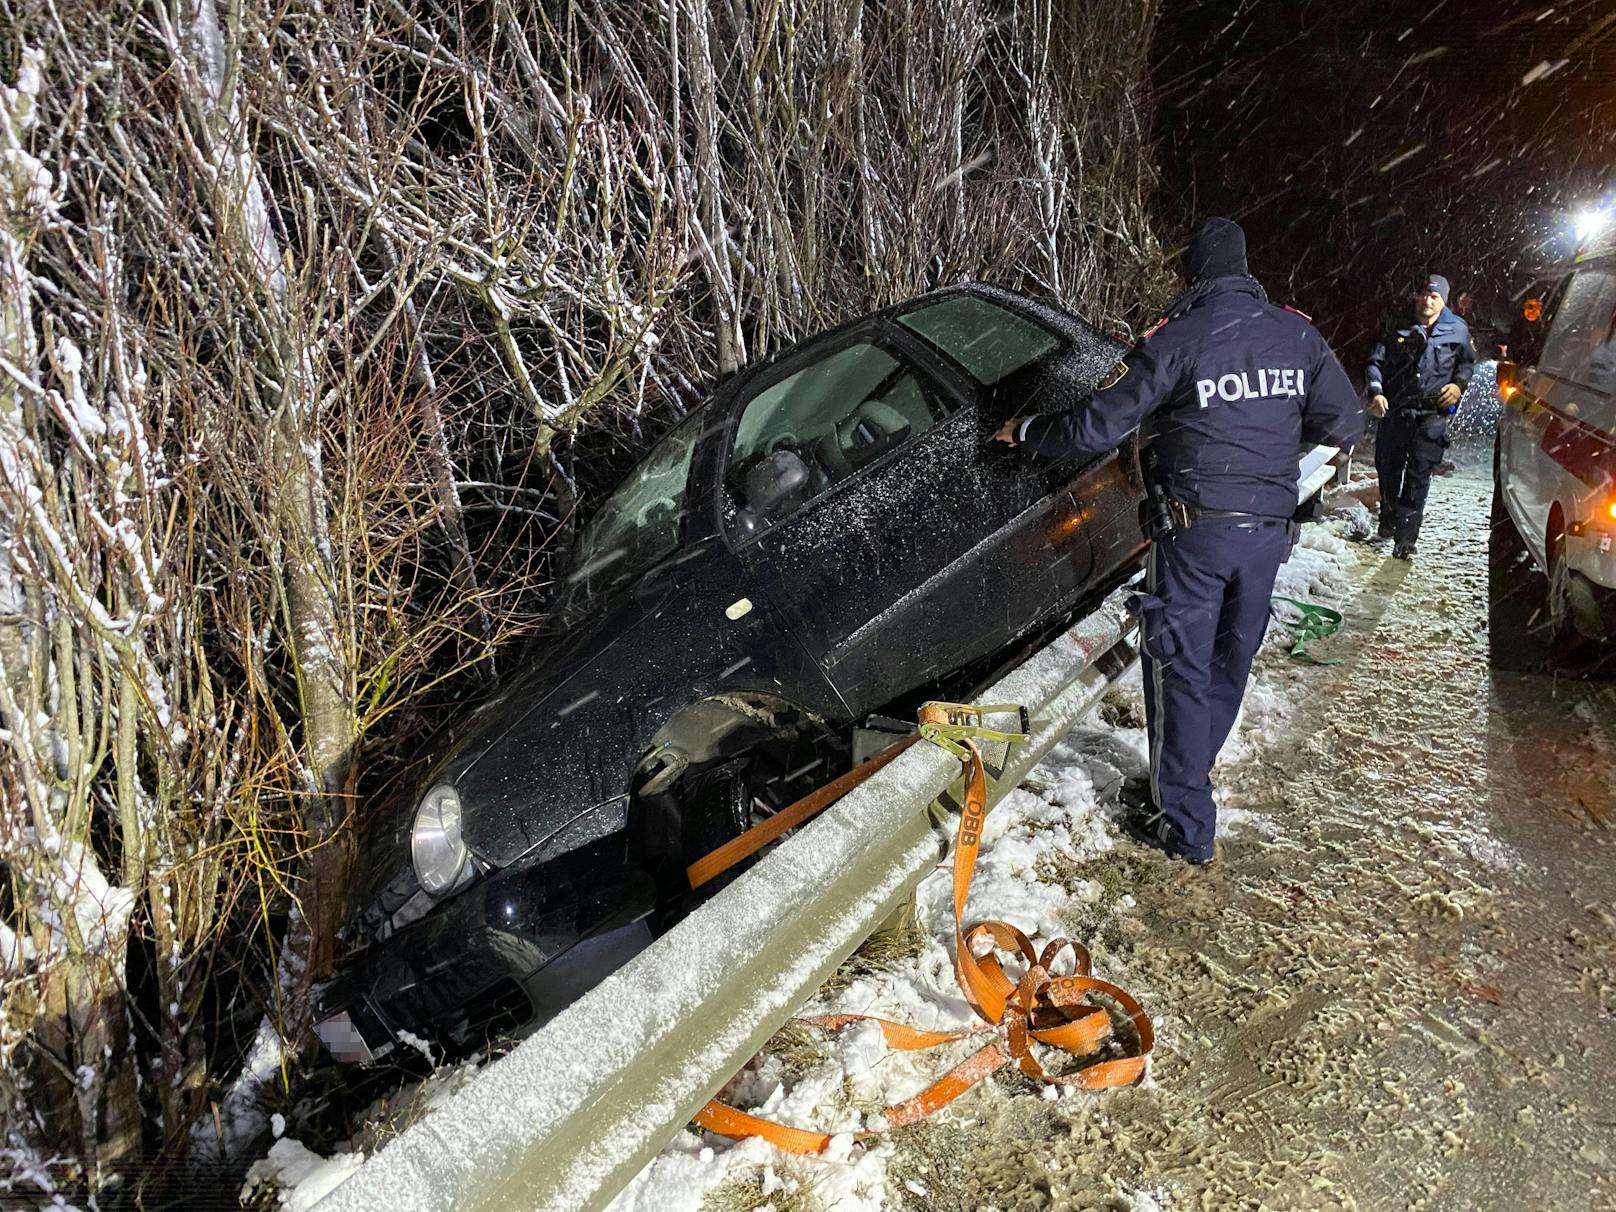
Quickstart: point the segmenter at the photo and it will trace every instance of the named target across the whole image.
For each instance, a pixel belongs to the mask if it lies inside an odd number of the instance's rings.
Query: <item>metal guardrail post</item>
[[[916,746],[790,838],[700,909],[372,1157],[317,1206],[317,1212],[589,1212],[604,1206],[910,893],[946,852],[948,838],[934,827],[929,807],[959,776],[959,763],[933,746]],[[1137,655],[1125,638],[1131,627],[1120,592],[976,698],[1028,705],[1033,735],[1026,745],[986,745],[990,804],[998,802],[1086,714]]]

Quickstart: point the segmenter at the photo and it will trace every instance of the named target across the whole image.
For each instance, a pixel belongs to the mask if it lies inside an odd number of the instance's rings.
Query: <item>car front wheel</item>
[[[701,773],[673,789],[673,799],[677,806],[676,845],[665,855],[658,874],[660,904],[654,927],[659,934],[739,876],[756,858],[745,859],[694,889],[690,888],[685,870],[692,864],[745,831],[750,826],[756,765],[755,759],[747,755]]]
[[[1540,668],[1547,657],[1544,618],[1547,587],[1544,577],[1533,567],[1529,551],[1505,505],[1501,486],[1495,476],[1488,545],[1489,655],[1493,667],[1514,672]]]
[[[1591,655],[1592,642],[1578,629],[1572,601],[1572,575],[1563,541],[1555,544],[1551,554],[1548,590],[1548,614],[1554,664],[1563,667],[1580,667]]]

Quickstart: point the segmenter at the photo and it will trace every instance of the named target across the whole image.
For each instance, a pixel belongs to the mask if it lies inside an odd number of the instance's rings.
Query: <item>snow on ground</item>
[[[367,1157],[409,1125],[452,1097],[484,1064],[486,1058],[478,1054],[458,1064],[441,1066],[424,1080],[411,1083],[372,1104],[356,1117],[354,1134],[329,1157],[324,1157],[295,1139],[285,1136],[285,1119],[278,1113],[271,1118],[271,1131],[276,1138],[268,1153],[249,1168],[239,1197],[244,1204],[259,1190],[275,1192],[281,1207],[291,1212],[307,1212],[360,1167]]]
[[[691,1128],[681,1131],[612,1203],[611,1212],[870,1212],[897,1207],[928,1207],[926,1169],[935,1163],[889,1138],[859,1145],[852,1138],[881,1108],[911,1097],[978,1045],[968,1042],[913,1054],[891,1051],[872,1023],[830,1037],[790,1024],[720,1093],[724,1101],[773,1120],[839,1134],[826,1154],[809,1158],[786,1156],[761,1140],[733,1141]],[[1107,933],[1134,907],[1123,872],[1128,849],[1102,806],[1123,777],[1145,771],[1147,749],[1137,666],[1108,695],[1095,717],[1073,731],[990,813],[967,911],[967,922],[989,916],[1012,923],[1040,944],[1067,935],[1092,946],[1097,974],[1122,983],[1155,1014],[1159,1038],[1183,1052],[1178,1025],[1106,950]],[[952,960],[951,864],[944,864],[918,887],[912,920],[864,946],[801,1013],[855,1013],[889,1018],[921,1028],[948,1030],[977,1023],[955,983]],[[282,1138],[249,1172],[247,1189],[275,1189],[283,1207],[301,1212],[337,1185],[406,1120],[417,1118],[473,1074],[479,1061],[440,1071],[372,1108],[345,1150],[325,1159],[291,1138]],[[1275,624],[1260,654],[1245,710],[1220,759],[1224,767],[1251,759],[1277,736],[1307,681],[1306,667],[1288,660],[1289,635]],[[1362,532],[1366,516],[1355,502],[1323,524],[1304,527],[1300,544],[1280,573],[1276,594],[1329,604],[1346,596],[1351,553],[1342,536]],[[1158,1212],[1171,1206],[1165,1192],[1115,1186],[1119,1207]],[[1273,821],[1236,805],[1221,809],[1220,828],[1253,828],[1272,835]],[[933,1118],[969,1124],[970,1095]],[[1051,1088],[1058,1097],[1095,1097]]]
[[[357,1168],[364,1159],[363,1153],[339,1153],[324,1159],[294,1139],[284,1138],[275,1142],[266,1157],[254,1163],[247,1176],[244,1198],[261,1183],[280,1187],[280,1203],[291,1212],[306,1212]]]
[[[1288,651],[1293,641],[1289,632],[1277,623],[1271,624],[1260,657],[1235,728],[1220,754],[1220,762],[1228,766],[1252,757],[1276,740],[1288,721],[1290,704],[1305,688],[1310,676],[1308,665],[1271,659]],[[1281,567],[1274,591],[1276,596],[1325,605],[1339,605],[1350,593],[1347,571],[1353,559],[1346,535],[1368,533],[1367,510],[1355,500],[1323,524],[1304,526],[1300,540],[1290,559]],[[1309,651],[1325,657],[1329,640],[1310,643]]]

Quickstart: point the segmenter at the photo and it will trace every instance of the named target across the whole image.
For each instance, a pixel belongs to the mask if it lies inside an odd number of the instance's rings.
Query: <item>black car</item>
[[[1001,290],[972,285],[928,295],[806,341],[730,379],[656,445],[581,531],[560,613],[566,625],[495,698],[476,709],[370,843],[345,932],[350,952],[338,976],[320,995],[320,1035],[338,1058],[368,1060],[390,1050],[400,1029],[456,1049],[551,1016],[693,905],[684,865],[852,764],[855,729],[875,715],[910,719],[921,698],[969,693],[1023,649],[1092,605],[1136,570],[1145,546],[1136,515],[1141,491],[1132,447],[1085,465],[1036,461],[991,440],[1003,418],[1086,395],[1125,349],[1073,315]]]

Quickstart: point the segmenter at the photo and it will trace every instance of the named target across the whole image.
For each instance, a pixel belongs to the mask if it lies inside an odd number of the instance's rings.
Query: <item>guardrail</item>
[[[317,1205],[317,1212],[456,1211],[575,1212],[602,1208],[900,904],[947,851],[947,834],[935,828],[931,806],[959,775],[959,762],[933,746],[916,746],[774,849],[730,886],[380,1151]],[[1028,705],[1033,738],[1022,746],[986,745],[990,804],[999,801],[1087,713],[1136,655],[1126,636],[1133,629],[1120,592],[979,696],[981,700]]]
[[[767,854],[740,878],[388,1145],[315,1206],[315,1212],[582,1212],[600,1210],[894,910],[946,853],[949,839],[931,809],[959,775],[959,762],[933,746],[914,747]],[[1029,707],[1032,740],[1022,746],[984,745],[991,805],[997,803],[1087,713],[1137,656],[1130,639],[1134,629],[1122,591],[977,697],[980,702],[1019,702]],[[1320,446],[1301,458],[1302,501],[1330,482],[1334,449]]]

